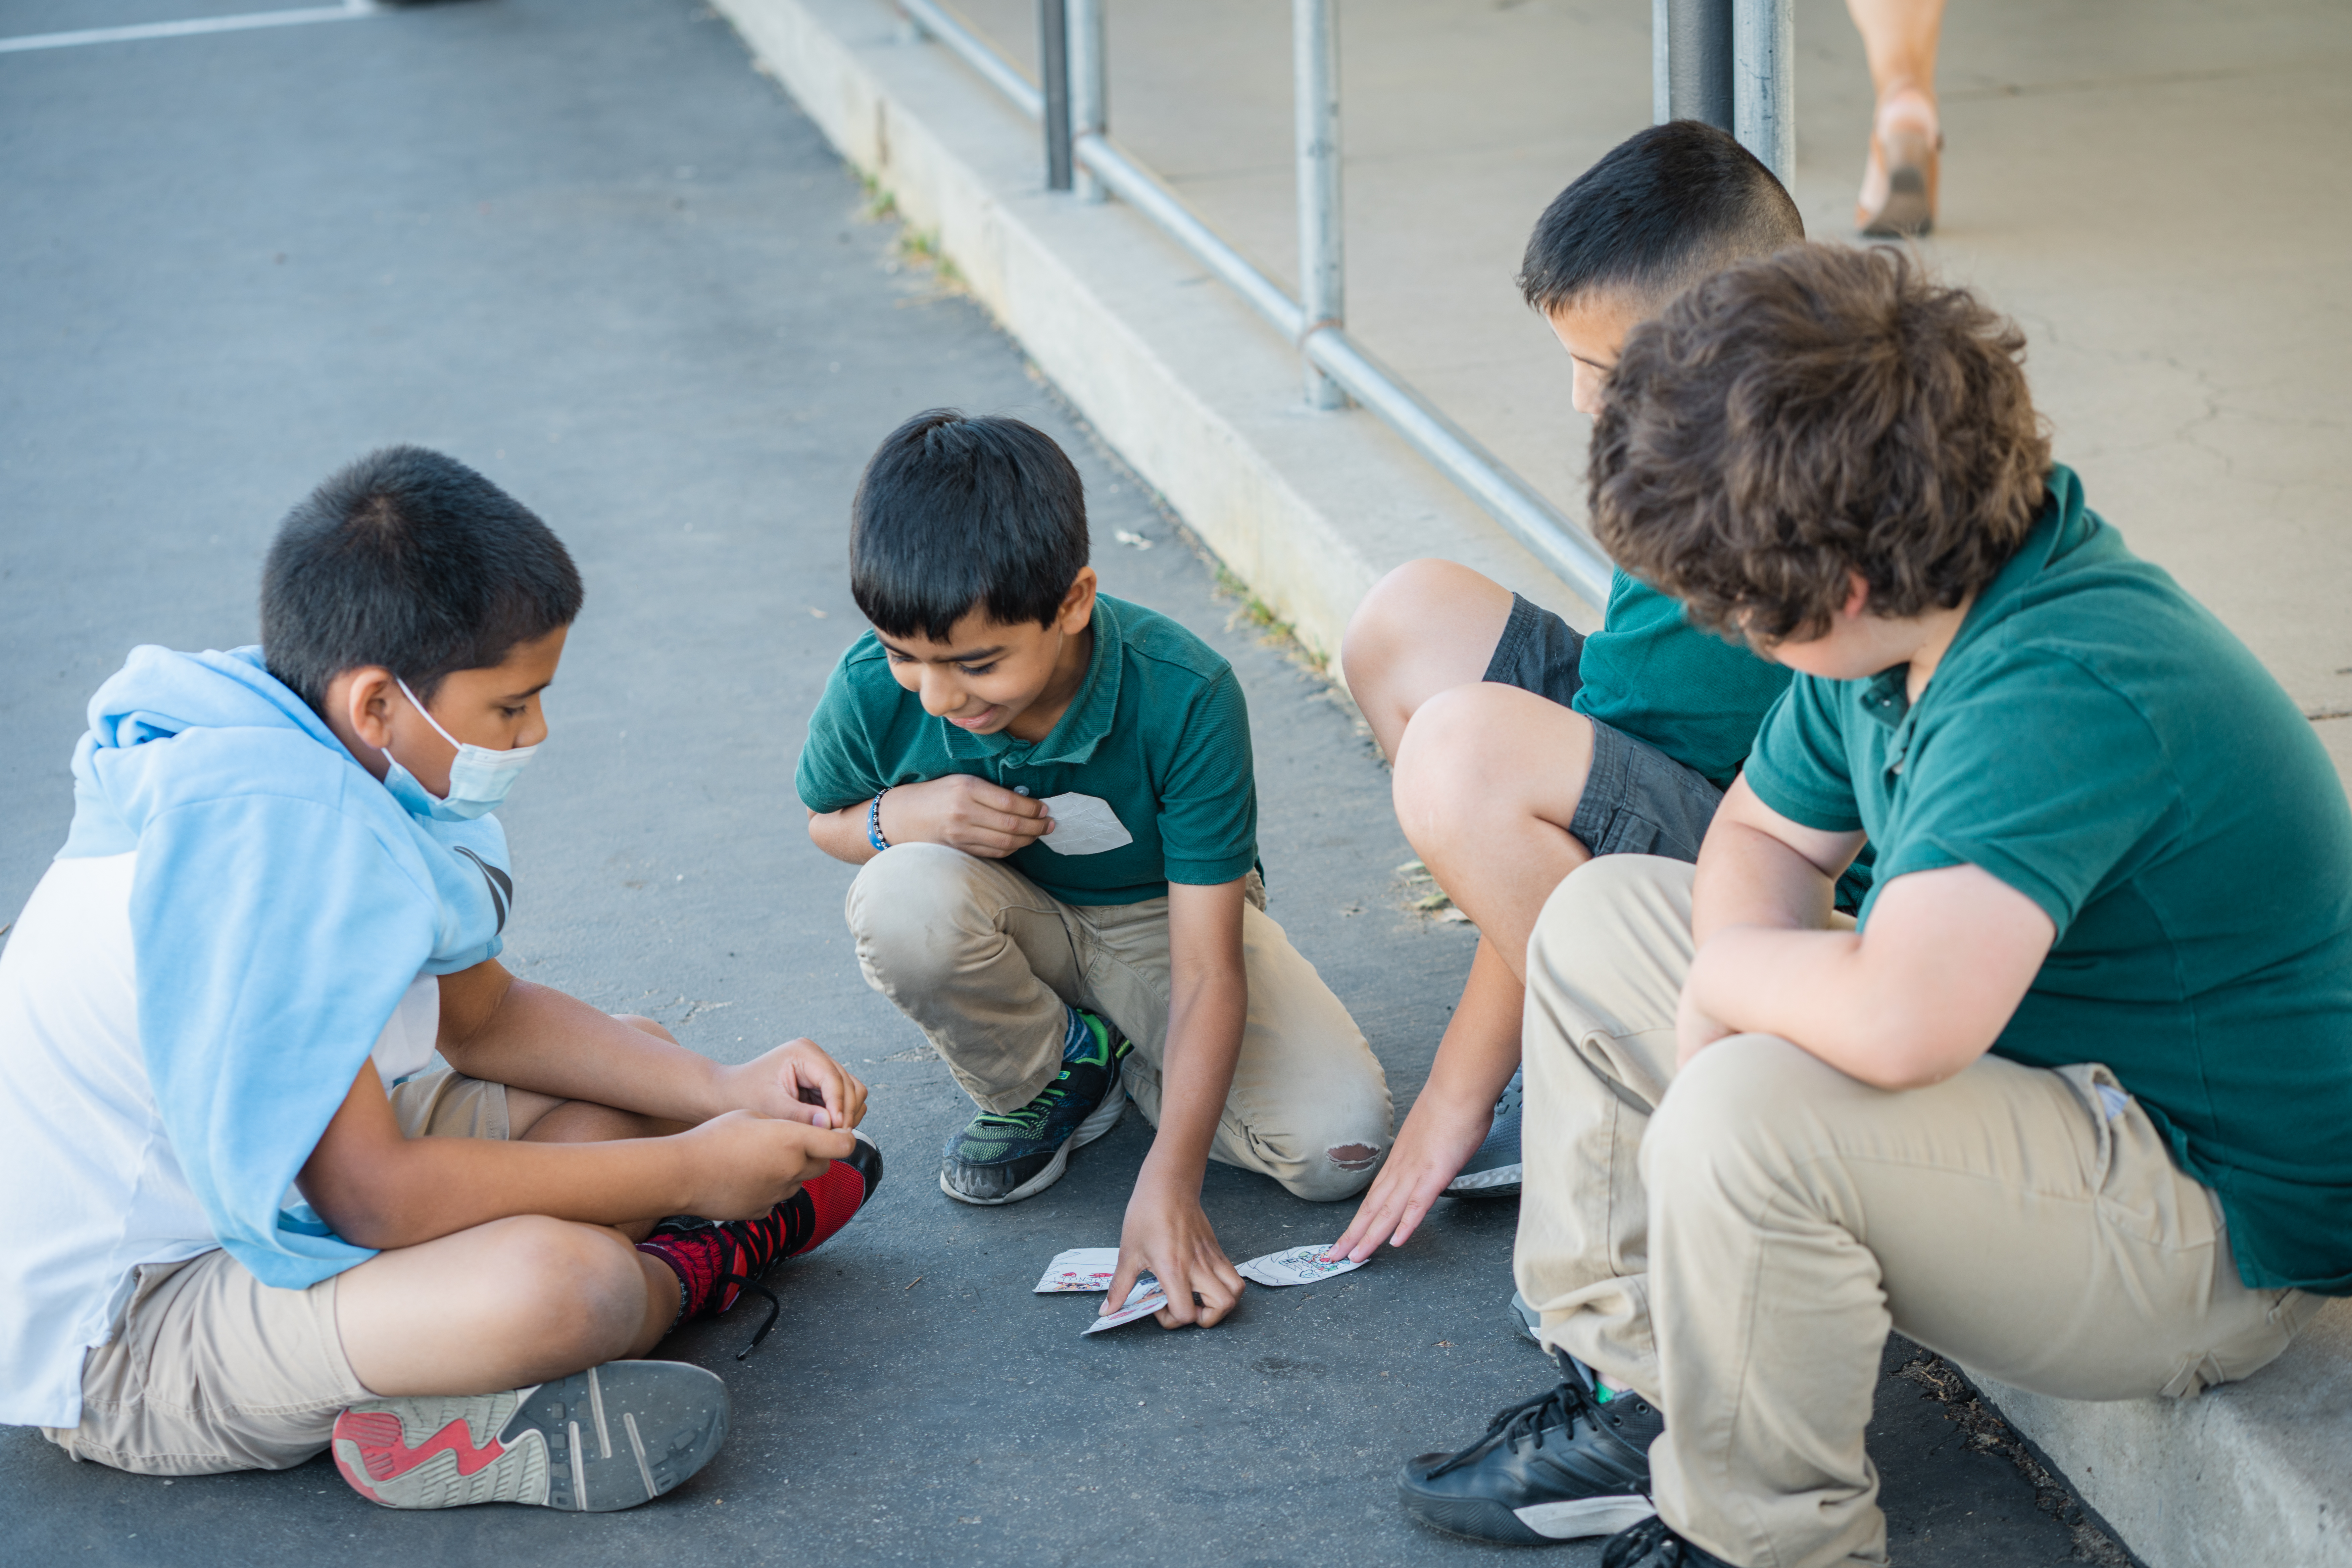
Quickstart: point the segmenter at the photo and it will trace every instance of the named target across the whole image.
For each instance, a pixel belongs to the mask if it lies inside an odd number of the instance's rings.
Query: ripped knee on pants
[[[1285,1188],[1294,1195],[1311,1202],[1331,1202],[1353,1197],[1363,1191],[1386,1152],[1386,1147],[1363,1142],[1329,1146],[1321,1152],[1321,1157],[1300,1161],[1289,1175],[1280,1178]]]

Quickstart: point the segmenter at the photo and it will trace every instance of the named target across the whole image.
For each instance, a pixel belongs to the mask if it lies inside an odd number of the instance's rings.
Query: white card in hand
[[[1155,1277],[1147,1274],[1140,1277],[1131,1290],[1125,1305],[1117,1312],[1098,1317],[1082,1332],[1082,1336],[1111,1329],[1155,1313],[1169,1305],[1169,1297]]]
[[[1118,1268],[1118,1247],[1075,1247],[1056,1255],[1034,1289],[1035,1293],[1108,1291]]]
[[[1263,1285],[1278,1288],[1306,1283],[1349,1272],[1361,1267],[1361,1263],[1342,1258],[1325,1262],[1323,1257],[1328,1246],[1309,1245],[1283,1250],[1255,1258],[1237,1266],[1237,1271],[1248,1279]]]
[[[1101,798],[1076,793],[1065,793],[1043,800],[1055,826],[1038,841],[1047,848],[1065,855],[1091,855],[1115,849],[1133,842],[1133,836],[1126,829],[1108,803]]]

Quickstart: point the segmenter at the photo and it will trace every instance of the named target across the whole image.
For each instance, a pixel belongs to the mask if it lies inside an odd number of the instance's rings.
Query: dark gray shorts
[[[1591,721],[1594,751],[1585,786],[1569,830],[1592,854],[1653,854],[1693,862],[1723,794],[1708,780],[1651,746],[1598,721]],[[1484,680],[1517,687],[1568,707],[1581,686],[1579,667],[1583,637],[1557,616],[1514,594],[1512,611],[1484,676]]]

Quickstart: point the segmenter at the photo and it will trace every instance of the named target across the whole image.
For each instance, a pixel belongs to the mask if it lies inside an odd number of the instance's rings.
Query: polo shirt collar
[[[2012,602],[2059,557],[2080,546],[2098,524],[2085,509],[2080,479],[2064,466],[2053,466],[2047,478],[2044,506],[2023,543],[1977,598],[1944,658],[1948,663],[1955,653],[2005,617],[2014,606]]]
[[[950,752],[961,755],[993,756],[1012,766],[1085,763],[1099,744],[1110,732],[1117,714],[1123,666],[1122,642],[1117,612],[1108,597],[1097,594],[1090,625],[1093,637],[1087,673],[1066,710],[1047,736],[1034,743],[1016,738],[1007,731],[980,736],[946,725]]]
[[[2092,525],[2083,503],[2083,490],[2078,478],[2063,465],[2053,465],[2047,479],[2044,507],[2022,544],[1977,597],[1939,663],[1939,669],[1949,665],[1960,650],[2007,615],[2011,601],[2058,556],[2082,543]],[[1899,729],[1910,713],[1906,662],[1866,679],[1857,700],[1863,711],[1891,730]]]

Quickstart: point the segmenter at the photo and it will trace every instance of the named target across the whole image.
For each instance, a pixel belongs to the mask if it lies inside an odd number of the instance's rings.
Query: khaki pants
[[[2084,1400],[2180,1395],[2252,1373],[2279,1354],[2319,1299],[2242,1285],[2211,1194],[2179,1171],[2136,1101],[2110,1113],[2097,1089],[2120,1087],[2104,1066],[2033,1069],[1990,1055],[1941,1085],[1896,1093],[1867,1088],[1780,1038],[1752,1034],[1718,1042],[1675,1074],[1676,998],[1691,961],[1691,866],[1652,857],[1597,859],[1568,879],[1548,903],[1529,945],[1525,1041],[1525,1180],[1514,1264],[1518,1287],[1542,1314],[1542,1337],[1660,1405],[1666,1429],[1650,1453],[1658,1510],[1679,1533],[1740,1568],[1885,1563],[1876,1472],[1863,1449],[1883,1343],[1891,1328],[2009,1384]]]
[[[865,978],[919,1026],[971,1098],[989,1111],[1011,1112],[1032,1100],[1059,1071],[1067,1004],[1108,1016],[1134,1044],[1121,1080],[1145,1118],[1158,1124],[1171,997],[1168,900],[1118,906],[1079,906],[1060,901],[1007,866],[931,843],[897,845],[866,864],[847,893],[846,914]],[[1264,910],[1254,877],[1242,926],[1248,997],[1243,1043],[1211,1154],[1220,1162],[1270,1175],[1296,1195],[1318,1202],[1349,1197],[1367,1186],[1393,1128],[1384,1073],[1346,1009]]]
[[[107,1342],[85,1353],[82,1420],[75,1430],[42,1429],[46,1436],[76,1458],[141,1474],[178,1476],[292,1468],[326,1448],[333,1422],[345,1406],[374,1396],[358,1383],[343,1352],[335,1318],[336,1277],[302,1290],[265,1286],[225,1250],[215,1249],[181,1262],[139,1267],[134,1289]],[[419,1075],[391,1090],[390,1100],[404,1136],[507,1137],[506,1089],[444,1069]]]

